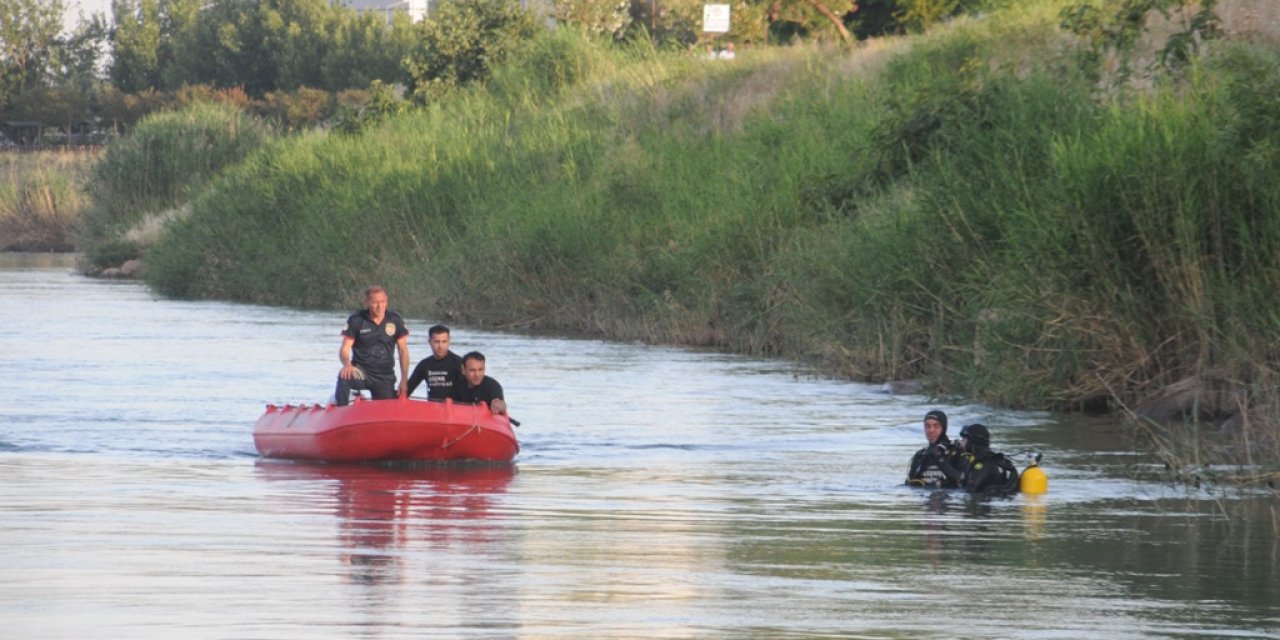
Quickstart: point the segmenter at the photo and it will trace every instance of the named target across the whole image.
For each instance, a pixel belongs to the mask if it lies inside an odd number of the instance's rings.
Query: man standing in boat
[[[507,415],[507,410],[502,387],[497,381],[485,374],[485,356],[477,351],[472,351],[463,356],[463,382],[454,387],[453,399],[457,402],[476,403],[483,402],[489,405],[491,413],[498,415]]]
[[[335,402],[339,407],[348,404],[352,390],[368,389],[374,400],[397,398],[396,378],[394,369],[395,351],[399,356],[401,382],[397,393],[405,396],[410,353],[407,342],[409,333],[401,316],[388,308],[388,295],[383,287],[375,285],[366,289],[365,302],[366,308],[350,316],[342,333],[343,339],[339,354],[342,368],[339,372],[335,394]]]
[[[433,353],[419,362],[409,377],[406,395],[411,396],[420,384],[425,381],[428,389],[428,399],[442,401],[453,396],[454,388],[461,384],[463,364],[462,358],[450,350],[450,328],[439,324],[429,328],[429,343]]]

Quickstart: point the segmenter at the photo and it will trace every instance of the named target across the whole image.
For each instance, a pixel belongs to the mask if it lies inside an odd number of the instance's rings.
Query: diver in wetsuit
[[[990,449],[990,433],[988,428],[981,424],[972,424],[964,427],[961,432],[962,466],[959,482],[960,487],[972,493],[1004,494],[1017,492],[1019,488],[1019,474],[1013,463],[1002,454]]]
[[[926,414],[924,420],[924,431],[928,445],[917,452],[912,459],[906,483],[910,485],[932,488],[958,488],[962,469],[958,467],[960,451],[947,437],[947,417],[944,411],[934,409]]]

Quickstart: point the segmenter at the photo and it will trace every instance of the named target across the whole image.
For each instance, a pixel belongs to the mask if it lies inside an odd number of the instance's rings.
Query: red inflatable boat
[[[374,461],[458,460],[511,461],[520,450],[508,416],[491,414],[486,404],[477,405],[409,399],[377,400],[355,400],[347,406],[298,405],[268,406],[254,427],[254,443],[263,457],[341,462]]]

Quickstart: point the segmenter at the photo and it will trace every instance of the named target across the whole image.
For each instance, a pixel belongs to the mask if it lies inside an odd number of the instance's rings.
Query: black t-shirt
[[[395,312],[387,310],[382,323],[374,323],[369,317],[367,310],[362,310],[350,316],[342,332],[342,336],[355,339],[352,350],[352,364],[358,367],[367,374],[381,377],[394,376],[395,367],[396,345],[399,338],[410,335],[402,318]]]
[[[443,400],[453,396],[453,391],[458,385],[465,384],[462,374],[462,358],[449,350],[443,358],[438,358],[433,354],[419,362],[410,376],[408,382],[408,395],[412,395],[418,385],[425,381],[428,389],[428,399],[437,400]]]
[[[491,401],[495,399],[505,399],[501,385],[491,377],[485,376],[477,387],[470,387],[466,379],[462,377],[454,388],[453,399],[458,402],[474,403],[483,402],[491,406]]]

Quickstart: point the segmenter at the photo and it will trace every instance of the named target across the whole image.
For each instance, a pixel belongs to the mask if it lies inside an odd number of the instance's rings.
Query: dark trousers
[[[395,399],[398,395],[393,377],[384,377],[372,375],[365,373],[363,378],[345,379],[338,377],[335,393],[335,405],[343,406],[348,405],[352,391],[369,390],[374,400],[387,399]]]

